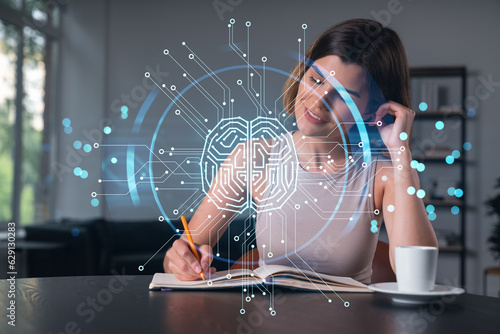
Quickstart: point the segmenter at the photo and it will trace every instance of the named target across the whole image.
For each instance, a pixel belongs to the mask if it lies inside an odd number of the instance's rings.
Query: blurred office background
[[[161,259],[175,232],[169,224],[158,220],[161,215],[149,184],[107,183],[98,180],[129,178],[136,165],[148,160],[148,146],[159,119],[172,99],[164,93],[155,98],[141,124],[136,119],[155,87],[144,75],[148,71],[157,82],[180,91],[189,84],[181,75],[189,71],[195,78],[203,76],[202,68],[187,57],[192,51],[212,70],[243,64],[241,57],[228,45],[228,32],[232,32],[233,45],[245,53],[250,36],[250,63],[262,65],[261,57],[267,57],[266,66],[290,72],[295,63],[293,55],[333,24],[355,17],[376,19],[396,30],[402,38],[411,68],[434,68],[444,79],[416,71],[413,86],[414,102],[426,101],[430,108],[441,113],[461,111],[459,120],[439,114],[416,122],[415,142],[426,168],[421,174],[426,202],[435,204],[428,211],[435,214],[433,222],[439,234],[441,251],[438,281],[464,285],[469,293],[482,293],[487,281],[487,295],[498,296],[500,276],[488,275],[483,282],[484,268],[499,266],[489,249],[488,240],[499,217],[489,215],[485,202],[496,194],[495,185],[499,179],[500,105],[499,25],[500,5],[498,1],[367,1],[276,1],[222,0],[173,1],[93,0],[0,0],[0,216],[2,239],[1,276],[6,272],[7,221],[15,221],[19,277],[30,276],[106,274],[113,269],[131,274],[150,273],[161,270]],[[159,134],[167,154],[174,145],[182,146],[185,134],[191,132],[172,117]],[[285,76],[270,72],[266,82],[266,95],[279,97]],[[181,214],[192,215],[192,205],[174,214],[169,206],[169,219],[175,227]],[[438,120],[444,121],[444,134],[432,138]],[[124,145],[125,149],[95,148],[94,143]],[[454,164],[444,163],[439,166],[455,149],[460,153]],[[242,216],[235,233],[252,224]],[[167,194],[164,199],[167,207],[180,199]],[[227,238],[223,238],[232,250],[232,258],[240,250]],[[465,96],[461,95],[460,84],[456,80],[466,80]],[[456,79],[446,77],[446,69],[456,70]],[[127,145],[134,145],[132,168]],[[430,145],[435,158],[424,155]],[[228,29],[229,19],[235,19],[233,29]],[[193,146],[204,144],[198,139],[194,139]],[[252,23],[247,37],[246,21]],[[164,54],[166,48],[175,59]],[[422,141],[434,138],[431,145]]]

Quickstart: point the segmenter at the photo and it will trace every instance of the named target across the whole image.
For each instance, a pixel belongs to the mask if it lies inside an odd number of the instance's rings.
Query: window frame
[[[44,63],[45,63],[44,104],[43,118],[44,122],[44,136],[49,142],[51,148],[55,148],[55,135],[49,130],[55,121],[57,102],[56,91],[60,66],[58,61],[60,52],[59,43],[61,35],[60,29],[52,27],[52,17],[48,13],[46,22],[38,21],[25,11],[25,0],[23,0],[20,9],[15,9],[0,2],[0,21],[16,27],[20,32],[16,50],[15,89],[15,99],[14,104],[15,108],[13,170],[14,168],[11,208],[11,220],[20,225],[20,214],[22,183],[23,143],[22,139],[23,133],[23,115],[25,111],[23,105],[24,81],[23,74],[25,38],[23,30],[27,26],[43,34],[46,39]],[[54,161],[56,152],[52,149],[47,152],[42,150],[40,169],[48,172],[50,168],[50,162]],[[53,181],[45,191],[46,198],[53,198],[54,188]],[[48,209],[47,220],[54,216],[54,208],[53,203],[46,203]],[[57,6],[60,12],[62,10],[60,0],[45,1],[47,5]],[[0,225],[0,231],[7,229],[7,224]]]

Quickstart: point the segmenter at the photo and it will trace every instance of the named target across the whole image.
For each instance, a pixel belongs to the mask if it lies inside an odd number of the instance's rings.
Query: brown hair
[[[409,72],[405,50],[397,33],[393,30],[383,26],[377,21],[366,19],[352,19],[337,24],[326,31],[312,44],[306,53],[304,64],[298,63],[283,87],[283,101],[285,110],[290,114],[294,114],[294,102],[297,95],[300,82],[304,74],[309,68],[312,62],[329,55],[338,55],[345,64],[357,63],[369,73],[374,80],[369,80],[370,101],[368,107],[368,112],[374,112],[378,106],[388,100],[397,102],[409,108],[410,104]]]

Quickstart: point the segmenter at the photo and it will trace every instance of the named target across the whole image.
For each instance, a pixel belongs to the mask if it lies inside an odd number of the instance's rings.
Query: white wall
[[[68,115],[74,122],[74,133],[80,137],[83,129],[98,129],[100,120],[110,118],[117,134],[126,122],[119,123],[115,100],[126,94],[139,93],[146,67],[160,66],[161,71],[170,72],[163,79],[168,83],[174,81],[179,70],[166,61],[161,52],[165,47],[179,54],[186,53],[180,43],[185,40],[202,55],[214,69],[225,66],[224,57],[219,57],[227,40],[227,23],[231,17],[240,23],[248,20],[252,22],[251,38],[255,59],[265,54],[269,59],[269,65],[285,70],[290,70],[295,62],[284,51],[297,49],[297,38],[302,36],[301,23],[308,23],[306,43],[310,42],[329,26],[346,19],[355,17],[374,18],[372,11],[377,13],[388,8],[389,1],[266,1],[234,0],[221,20],[211,1],[175,1],[90,0],[71,2],[63,21],[61,119]],[[475,95],[480,83],[477,78],[492,76],[494,82],[500,81],[500,67],[498,57],[500,53],[498,17],[500,13],[500,3],[496,1],[453,1],[401,1],[399,12],[388,19],[389,25],[399,33],[405,45],[410,65],[466,65],[469,72],[469,94]],[[500,104],[499,87],[494,87],[491,95],[480,102],[477,116],[468,122],[469,140],[473,146],[469,159],[468,203],[474,210],[469,211],[467,241],[470,252],[467,263],[467,290],[474,293],[481,293],[481,275],[483,268],[494,263],[487,249],[486,239],[492,227],[493,219],[485,215],[484,201],[493,193],[493,180],[500,177],[498,152],[500,115],[496,107]],[[80,164],[91,173],[87,181],[67,173],[57,187],[56,208],[62,217],[87,218],[104,214],[104,204],[94,208],[89,206],[90,192],[102,190],[95,180],[100,177],[100,152],[93,152]],[[137,210],[127,201],[127,206],[105,214],[115,219],[156,219],[158,213],[153,206]],[[64,163],[66,148],[75,138],[61,133],[59,162]],[[498,279],[491,279],[489,295],[497,295]],[[243,41],[245,35],[235,36],[235,42]],[[129,112],[136,115],[139,104]],[[486,92],[480,88],[479,94]]]

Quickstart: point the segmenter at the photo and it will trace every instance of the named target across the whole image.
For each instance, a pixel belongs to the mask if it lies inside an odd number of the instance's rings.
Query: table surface
[[[457,297],[437,299],[425,306],[403,306],[393,303],[388,297],[379,294],[331,293],[326,295],[316,292],[300,292],[276,288],[271,301],[271,294],[263,295],[261,291],[254,287],[254,297],[250,302],[244,301],[247,295],[239,289],[212,291],[147,291],[152,276],[127,276],[118,274],[114,276],[64,277],[52,278],[32,278],[16,280],[16,328],[4,321],[7,312],[10,283],[6,280],[0,280],[0,305],[1,313],[0,333],[53,333],[170,333],[295,333],[385,333],[500,333],[500,299],[469,294],[465,294]],[[275,316],[271,315],[269,308],[274,301]],[[341,299],[349,302],[349,307],[345,307]],[[243,306],[246,314],[239,314]]]

